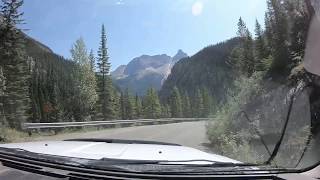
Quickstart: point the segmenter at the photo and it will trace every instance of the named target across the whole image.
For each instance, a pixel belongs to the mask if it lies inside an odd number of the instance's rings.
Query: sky
[[[263,25],[264,14],[266,10],[266,4],[265,0],[25,0],[22,9],[26,22],[25,29],[29,29],[26,33],[51,48],[54,52],[67,58],[71,58],[70,51],[72,45],[78,38],[82,37],[86,44],[88,51],[92,48],[96,55],[98,48],[100,39],[101,25],[105,25],[107,36],[107,43],[110,60],[113,70],[120,65],[126,64],[134,58],[144,54],[148,55],[165,54],[174,56],[180,48],[190,56],[207,46],[226,40],[236,35],[237,23],[240,15],[246,23],[249,29],[253,32],[256,18]]]

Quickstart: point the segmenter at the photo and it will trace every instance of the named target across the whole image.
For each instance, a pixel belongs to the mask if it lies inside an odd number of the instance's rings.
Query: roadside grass
[[[0,143],[12,143],[19,142],[30,141],[32,138],[33,137],[29,137],[27,133],[23,132],[14,129],[2,127],[0,129]]]

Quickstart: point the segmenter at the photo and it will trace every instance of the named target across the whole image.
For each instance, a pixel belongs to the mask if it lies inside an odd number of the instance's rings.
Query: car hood
[[[5,144],[1,144],[0,147],[7,148],[13,148],[22,149],[30,152],[49,155],[68,157],[91,159],[99,160],[105,158],[125,160],[141,160],[164,161],[192,161],[191,164],[202,164],[209,163],[205,161],[210,161],[232,163],[241,163],[241,162],[219,155],[208,153],[192,148],[183,146],[175,145],[144,144],[115,143],[97,142],[68,141],[40,141],[38,142],[15,143]]]

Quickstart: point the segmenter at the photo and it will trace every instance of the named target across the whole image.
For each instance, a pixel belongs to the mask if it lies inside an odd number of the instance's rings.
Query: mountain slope
[[[72,100],[73,88],[73,81],[72,72],[75,64],[71,61],[67,60],[61,56],[54,53],[50,48],[25,34],[23,34],[25,45],[25,49],[28,56],[32,58],[31,63],[31,74],[30,89],[31,107],[30,122],[47,122],[68,121],[72,116],[74,105]],[[68,116],[61,116],[65,112],[69,112]]]
[[[182,58],[187,57],[187,54],[180,49],[175,56],[171,57],[165,54],[151,56],[147,55],[143,55],[139,57],[135,58],[126,65],[119,66],[116,70],[111,73],[112,77],[114,80],[116,85],[122,89],[129,88],[133,92],[142,95],[145,93],[148,88],[153,87],[159,91],[164,81],[170,73],[174,63],[178,62]]]
[[[206,88],[210,91],[217,101],[223,100],[226,91],[231,85],[234,74],[230,66],[227,62],[230,53],[234,47],[238,45],[240,39],[234,38],[224,42],[204,48],[193,56],[181,59],[180,61],[175,64],[171,71],[171,73],[164,83],[160,92],[161,99],[166,99],[170,94],[174,86],[177,86],[182,92],[185,91],[191,95],[195,92],[197,88]]]

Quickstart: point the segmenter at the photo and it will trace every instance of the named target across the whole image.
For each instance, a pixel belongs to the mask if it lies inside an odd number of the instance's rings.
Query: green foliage
[[[226,89],[231,88],[234,76],[236,75],[235,70],[229,63],[229,56],[234,47],[238,46],[240,42],[240,38],[235,38],[219,43],[215,45],[209,46],[203,49],[194,55],[190,57],[179,60],[173,67],[170,74],[167,79],[164,83],[159,94],[162,101],[166,101],[170,96],[172,91],[175,86],[182,92],[188,93],[191,102],[193,98],[198,88],[207,88],[210,93],[214,98],[217,103],[222,103],[226,99],[225,92]]]
[[[239,131],[234,122],[237,122],[239,115],[239,113],[246,105],[263,92],[263,90],[261,86],[262,78],[265,75],[261,72],[257,73],[254,73],[250,78],[243,76],[238,79],[235,83],[236,88],[229,92],[229,97],[227,103],[217,111],[215,115],[211,121],[207,125],[207,133],[209,141],[214,145],[214,149],[226,156],[245,162],[256,163],[262,161],[263,157],[258,154],[248,143],[248,138],[253,136],[248,129],[243,130]]]
[[[6,78],[6,88],[4,91],[5,97],[3,100],[3,104],[5,114],[8,124],[12,128],[20,128],[20,122],[26,122],[29,116],[28,111],[30,108],[30,102],[28,85],[30,76],[28,66],[30,58],[27,57],[24,47],[24,43],[21,31],[17,30],[15,26],[23,23],[22,17],[22,13],[19,12],[19,8],[22,6],[23,2],[22,0],[2,0],[1,8],[0,13],[4,19],[0,26],[0,43],[1,41],[0,50],[0,64],[3,68],[3,73]]]
[[[153,88],[149,88],[151,89],[148,89],[146,96],[145,95],[142,105],[143,103],[143,109],[144,117],[147,118],[155,119],[160,117],[161,115],[161,106],[159,100],[158,95],[155,89]]]
[[[122,119],[135,119],[137,117],[136,108],[136,103],[135,99],[131,94],[127,88],[121,95],[121,101]]]
[[[193,99],[193,103],[194,101],[192,109],[193,111],[193,116],[196,117],[203,117],[204,111],[204,103],[203,96],[200,89],[197,89],[197,90]]]
[[[84,42],[82,38],[81,38],[76,41],[71,50],[72,59],[75,63],[73,73],[73,77],[75,84],[75,95],[73,96],[75,104],[78,104],[78,108],[75,117],[78,120],[84,120],[85,116],[88,116],[91,110],[93,109],[98,97],[96,91],[97,86],[96,81],[95,73],[91,69],[90,60],[88,56],[86,48]]]
[[[142,116],[143,114],[142,103],[140,98],[137,94],[135,97],[135,106],[136,114],[136,118],[140,118],[144,116]]]
[[[107,49],[106,39],[106,35],[104,25],[102,25],[101,36],[100,46],[99,48],[97,62],[98,60],[98,79],[97,77],[98,83],[98,92],[99,98],[97,108],[99,120],[107,120],[114,119],[116,115],[115,109],[114,88],[112,84],[112,80],[110,74],[110,64],[108,60],[109,60]]]
[[[207,117],[213,113],[215,112],[213,101],[213,99],[209,92],[206,88],[203,88],[202,91],[203,107],[202,117]]]
[[[96,66],[95,57],[92,49],[91,49],[89,54],[89,58],[88,56],[90,64],[90,68],[92,72],[95,72],[96,68],[94,67]]]
[[[271,55],[273,56],[273,60],[272,65],[270,70],[274,74],[282,74],[286,75],[288,72],[288,65],[291,63],[289,54],[288,41],[289,37],[288,34],[289,30],[288,25],[288,16],[284,7],[284,3],[279,0],[267,0],[267,7],[268,9],[267,14],[266,31],[270,31],[268,33],[269,35],[267,40],[271,50]]]
[[[5,79],[2,68],[0,65],[0,126],[3,127],[6,125],[6,121],[4,111],[3,103],[4,95],[5,95],[4,92],[6,88],[5,86],[6,82],[5,84]]]
[[[174,87],[171,95],[169,100],[170,102],[171,116],[177,118],[182,117],[182,102],[180,93],[178,88],[176,87]]]
[[[265,39],[263,35],[263,31],[258,21],[256,19],[255,30],[255,42],[254,51],[256,62],[254,67],[256,71],[264,71],[268,70],[269,66],[266,66],[266,59],[268,56],[268,51],[267,51]]]
[[[191,105],[190,98],[188,94],[189,93],[184,93],[184,95],[182,97],[182,111],[183,117],[191,118],[192,116],[192,110]]]
[[[255,69],[254,68],[255,61],[253,53],[253,40],[251,34],[243,21],[240,16],[240,18],[238,24],[238,31],[237,33],[239,38],[242,39],[238,48],[237,51],[233,51],[233,53],[238,53],[233,55],[237,57],[238,57],[237,61],[235,62],[239,68],[241,73],[249,77],[250,76],[251,76]]]

